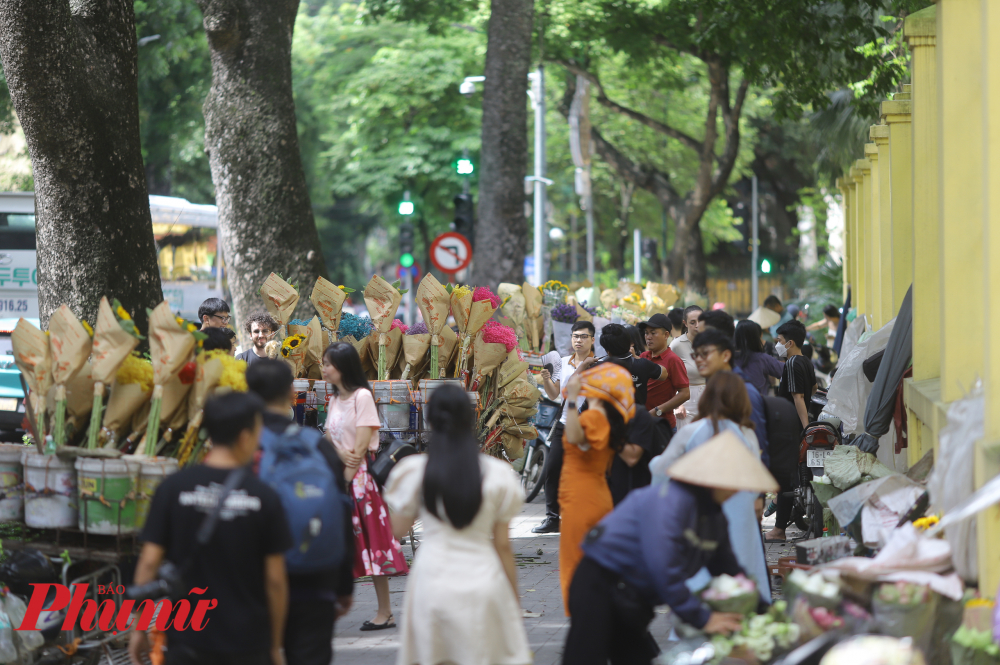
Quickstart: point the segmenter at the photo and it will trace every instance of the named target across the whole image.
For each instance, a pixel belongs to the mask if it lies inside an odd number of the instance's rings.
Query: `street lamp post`
[[[751,248],[752,254],[751,299],[751,311],[755,310],[759,305],[758,262],[759,243],[758,200],[757,175],[752,176],[752,206],[751,214],[752,218],[751,222],[752,232]]]
[[[545,280],[545,265],[544,260],[547,236],[545,227],[546,187],[554,182],[545,177],[546,163],[545,96],[544,81],[544,67],[539,65],[538,70],[528,74],[531,85],[529,92],[535,114],[534,175],[526,177],[526,182],[530,182],[534,196],[533,205],[534,235],[533,249],[534,271],[533,280],[536,286],[540,286]],[[471,95],[475,90],[475,83],[485,81],[485,76],[473,76],[464,78],[459,89],[462,94]]]

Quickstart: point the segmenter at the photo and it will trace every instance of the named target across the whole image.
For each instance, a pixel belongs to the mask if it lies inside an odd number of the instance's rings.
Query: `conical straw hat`
[[[671,479],[707,487],[739,491],[774,492],[779,488],[778,483],[762,463],[751,452],[746,445],[734,432],[727,430],[709,440],[704,444],[681,457],[666,471]]]
[[[747,317],[747,318],[761,326],[761,328],[766,330],[779,322],[782,318],[780,314],[766,307],[760,307]]]

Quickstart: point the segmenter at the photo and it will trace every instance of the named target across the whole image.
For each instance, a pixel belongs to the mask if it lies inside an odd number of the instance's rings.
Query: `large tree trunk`
[[[32,160],[35,191],[38,285],[40,316],[45,326],[53,310],[66,303],[79,315],[94,322],[100,297],[118,298],[144,328],[146,308],[156,306],[162,295],[141,152],[137,95],[137,47],[133,9],[131,0],[92,0],[84,3],[67,0],[0,0],[0,56],[16,113],[22,125]]]
[[[300,156],[291,79],[291,40],[299,0],[275,0],[269,3],[250,0],[199,0],[211,51],[213,82],[204,106],[206,129],[205,143],[215,186],[223,253],[228,270],[228,283],[234,299],[237,325],[251,311],[265,308],[257,291],[270,272],[280,273],[288,282],[299,287],[301,298],[295,316],[306,319],[314,313],[308,298],[317,277],[327,275]]]
[[[483,104],[480,184],[472,283],[496,287],[501,282],[521,283],[528,236],[524,202],[524,182],[527,164],[527,76],[530,63],[533,7],[533,0],[492,0],[488,33]]]

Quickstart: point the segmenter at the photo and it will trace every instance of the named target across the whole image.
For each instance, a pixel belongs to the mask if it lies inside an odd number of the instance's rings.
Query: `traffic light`
[[[472,244],[474,240],[474,205],[471,195],[462,193],[454,197],[454,203],[455,209],[454,220],[452,224],[452,230],[463,235],[470,240]]]
[[[647,237],[642,239],[642,247],[641,245],[642,258],[653,261],[657,259],[657,242],[655,238],[649,238]]]
[[[770,274],[772,269],[772,265],[770,261],[766,258],[762,260],[760,266],[760,272],[763,274]]]
[[[402,199],[399,204],[398,209],[399,215],[408,216],[414,214],[414,203],[410,199],[410,195],[409,191],[405,191]]]
[[[410,268],[414,262],[413,250],[414,236],[414,232],[412,224],[408,223],[403,223],[399,229],[399,249],[400,253],[399,264],[405,268]]]
[[[456,170],[459,175],[471,175],[474,171],[474,166],[472,160],[466,157],[462,157],[456,163]]]

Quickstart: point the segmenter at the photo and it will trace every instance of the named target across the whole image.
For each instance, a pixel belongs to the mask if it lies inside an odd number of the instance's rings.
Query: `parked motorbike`
[[[552,429],[558,421],[560,414],[560,404],[547,398],[543,397],[538,406],[538,412],[532,419],[538,433],[538,437],[527,444],[523,465],[520,470],[521,483],[526,495],[526,502],[532,502],[540,491],[544,483],[543,470],[545,461],[550,448],[549,436]]]
[[[804,431],[800,445],[798,472],[798,485],[794,491],[794,502],[793,515],[802,515],[802,523],[796,525],[806,531],[806,538],[822,537],[824,527],[823,508],[813,491],[811,481],[825,475],[825,459],[833,450],[835,445],[841,445],[840,421],[835,419],[812,422]]]

